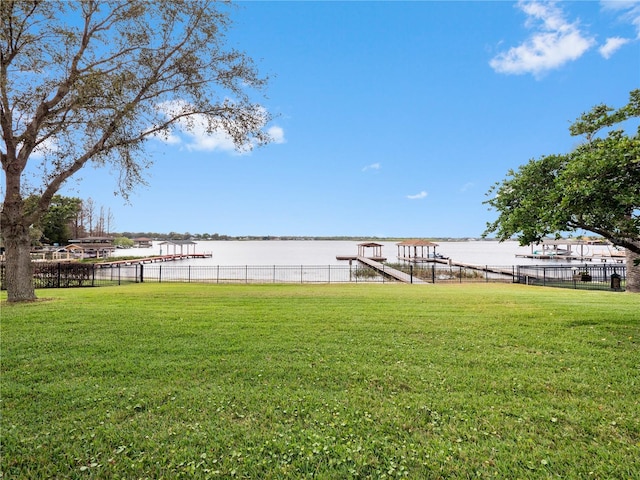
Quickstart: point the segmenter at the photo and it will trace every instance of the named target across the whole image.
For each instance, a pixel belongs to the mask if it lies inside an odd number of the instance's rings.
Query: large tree
[[[9,301],[35,300],[29,251],[29,226],[39,224],[53,197],[65,182],[86,166],[112,165],[119,174],[118,190],[124,195],[143,180],[143,172],[152,162],[143,154],[146,140],[170,135],[172,127],[191,128],[205,124],[209,132],[226,133],[239,149],[267,143],[270,139],[263,129],[270,118],[264,108],[251,100],[250,93],[262,90],[266,80],[259,76],[249,57],[225,45],[225,34],[230,24],[228,2],[219,3],[212,0],[153,1],[143,0],[1,0],[0,5],[0,125],[2,132],[0,155],[6,185],[0,221],[6,249],[6,280]],[[38,195],[37,207],[27,213],[24,199],[30,194]],[[27,185],[26,177],[35,173],[41,184]]]
[[[67,197],[60,195],[54,195],[47,211],[41,218],[41,223],[36,228],[42,232],[42,237],[38,240],[43,240],[47,243],[52,244],[66,244],[71,237],[72,232],[71,223],[77,216],[82,208],[82,199],[74,197]],[[40,199],[37,196],[33,195],[25,199],[25,205],[26,213],[29,214],[31,210],[37,208]]]
[[[586,231],[595,233],[626,249],[627,291],[640,292],[640,174],[640,127],[637,120],[640,116],[640,90],[633,90],[628,105],[617,109],[601,104],[579,117],[570,127],[570,133],[575,136],[584,136],[584,142],[568,154],[551,155],[531,160],[516,171],[509,171],[507,178],[493,186],[488,194],[490,198],[486,203],[499,212],[498,218],[487,226],[486,235],[495,232],[498,239],[503,240],[516,236],[522,245],[540,242],[544,237],[562,232]]]

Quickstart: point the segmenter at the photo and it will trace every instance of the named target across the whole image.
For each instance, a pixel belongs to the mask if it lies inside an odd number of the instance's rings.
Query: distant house
[[[69,244],[69,245],[58,247],[55,249],[52,255],[52,259],[57,260],[63,259],[80,258],[84,257],[84,250],[81,246],[74,244]]]
[[[160,243],[160,254],[172,255],[178,255],[176,254],[184,255],[195,254],[196,242],[188,240],[172,240],[170,241],[165,241]],[[191,252],[191,246],[193,246],[193,252]],[[186,252],[184,251],[186,246]],[[179,253],[177,250],[179,247]]]
[[[133,239],[135,248],[151,248],[152,246],[152,241],[150,238],[144,237],[138,237],[140,238],[135,238]]]
[[[80,253],[81,258],[103,258],[111,256],[115,249],[112,237],[85,237],[83,238],[69,240],[70,247],[73,246],[74,248],[68,250],[73,250]]]

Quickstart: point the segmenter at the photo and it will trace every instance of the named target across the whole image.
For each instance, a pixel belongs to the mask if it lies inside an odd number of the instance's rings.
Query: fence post
[[[158,283],[161,283],[162,279],[162,263],[161,265],[160,263],[159,268]]]
[[[331,281],[331,267],[332,266],[328,265],[328,282],[330,285]]]
[[[92,287],[96,286],[95,285],[95,279],[96,265],[94,264],[92,264]]]
[[[121,285],[121,265],[118,265],[118,285]]]
[[[432,283],[435,284],[435,265],[432,264],[431,268],[432,272]]]
[[[60,261],[57,265],[57,288],[60,288],[61,286],[61,265]]]
[[[141,263],[139,264],[140,268],[140,283],[143,283],[144,281],[144,265]]]
[[[413,284],[413,265],[410,265],[410,283]]]
[[[188,268],[188,283],[191,283],[191,265],[189,265]]]

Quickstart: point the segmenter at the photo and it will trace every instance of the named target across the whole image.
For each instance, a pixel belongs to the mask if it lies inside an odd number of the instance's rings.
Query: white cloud
[[[514,74],[525,74],[530,73],[538,77],[546,72],[560,67],[569,62],[579,58],[594,45],[594,39],[583,35],[578,26],[578,22],[570,23],[565,18],[564,12],[555,3],[527,2],[519,1],[518,6],[528,17],[525,25],[533,31],[531,36],[519,45],[499,54],[490,61],[490,65],[497,73]]]
[[[605,59],[609,59],[617,50],[630,41],[629,39],[618,37],[613,37],[607,39],[604,45],[599,48],[600,53]]]
[[[189,130],[183,130],[183,133],[191,140],[186,144],[186,148],[190,151],[212,151],[219,150],[231,152],[237,150],[233,140],[225,131],[219,130],[209,133],[207,131],[206,121],[202,118],[195,118],[193,127]]]
[[[233,140],[227,133],[222,130],[212,132],[208,132],[208,124],[205,116],[201,115],[194,115],[177,121],[174,125],[174,129],[169,133],[155,135],[156,138],[169,144],[174,144],[182,143],[182,138],[185,138],[185,146],[188,151],[211,151],[215,150],[234,151],[235,147]],[[158,109],[168,117],[178,115],[182,112],[188,110],[189,106],[184,101],[178,100],[173,101],[168,101],[158,105]]]
[[[267,132],[273,143],[280,144],[287,142],[284,135],[284,131],[281,127],[277,126],[271,126],[267,131]]]
[[[373,163],[362,168],[362,171],[374,170],[378,170],[381,168],[381,164],[379,163]]]
[[[59,149],[58,142],[55,137],[49,137],[34,148],[30,156],[35,159],[42,159],[49,155],[57,153]]]
[[[246,153],[252,149],[253,144],[248,144],[238,148],[229,134],[221,128],[210,132],[208,126],[208,122],[205,116],[195,114],[177,121],[172,132],[165,135],[159,134],[157,138],[169,144],[175,144],[182,143],[183,137],[185,148],[190,151],[218,151]],[[168,116],[175,115],[189,107],[185,102],[177,100],[163,103],[158,106],[159,110],[163,112]],[[277,126],[272,126],[265,131],[274,143],[285,143],[284,129]]]
[[[411,200],[417,200],[426,198],[428,194],[426,191],[421,191],[420,193],[413,195],[408,195],[405,197]]]
[[[173,133],[169,132],[155,132],[149,136],[170,145],[176,145],[181,143],[181,138]]]
[[[640,39],[640,0],[616,0],[614,1],[608,0],[601,1],[601,6],[606,10],[621,12],[620,20],[627,22],[635,26],[637,33],[637,39]]]
[[[460,188],[460,192],[465,192],[472,188],[474,185],[474,183],[472,182],[467,182]]]

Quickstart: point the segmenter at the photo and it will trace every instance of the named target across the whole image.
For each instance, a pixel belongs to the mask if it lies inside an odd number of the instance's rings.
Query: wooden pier
[[[454,261],[450,259],[442,259],[437,258],[433,259],[429,259],[428,261],[434,263],[442,264],[454,267],[463,268],[478,271],[492,273],[496,274],[509,276],[513,276],[514,273],[513,268],[509,269],[486,265],[472,264]]]
[[[190,253],[188,254],[178,254],[162,255],[133,259],[126,259],[109,262],[97,263],[96,266],[100,268],[109,268],[121,266],[127,266],[139,264],[146,264],[164,262],[183,260],[201,258],[211,258],[213,253]]]
[[[405,273],[387,266],[370,258],[358,256],[356,260],[363,264],[368,266],[375,270],[382,275],[390,277],[402,282],[407,283],[422,284],[427,283],[423,281],[406,273]]]
[[[387,259],[382,254],[382,249],[383,245],[378,243],[370,242],[358,244],[358,251],[357,255],[337,255],[336,258],[338,260],[347,260],[351,263],[352,261],[357,260],[361,257],[370,259],[378,262],[382,262]]]

